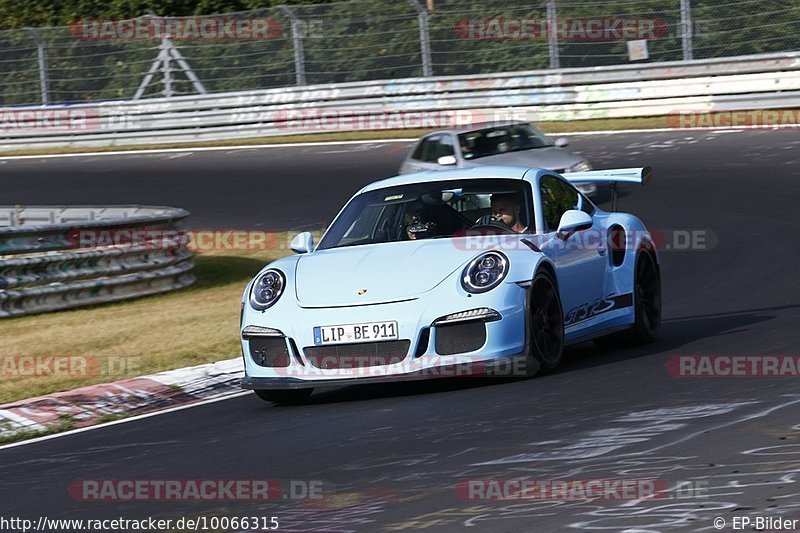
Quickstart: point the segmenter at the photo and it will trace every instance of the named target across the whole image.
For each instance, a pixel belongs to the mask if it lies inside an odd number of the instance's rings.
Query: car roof
[[[433,170],[411,173],[397,176],[374,182],[364,187],[359,193],[395,186],[436,181],[471,179],[522,179],[534,177],[540,172],[554,173],[544,169],[515,166],[488,165],[474,168],[447,170]]]
[[[474,132],[482,130],[507,126],[516,125],[528,124],[530,123],[520,120],[506,120],[502,121],[496,121],[476,123],[463,126],[459,126],[446,129],[437,130],[426,134],[420,138],[426,138],[432,135],[444,133],[459,134]]]

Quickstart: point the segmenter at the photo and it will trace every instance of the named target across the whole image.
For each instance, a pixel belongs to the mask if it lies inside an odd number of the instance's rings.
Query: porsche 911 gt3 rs
[[[316,387],[461,375],[500,373],[500,368],[528,376],[558,367],[567,344],[593,339],[603,343],[651,342],[659,330],[661,302],[659,257],[653,238],[636,215],[599,210],[571,182],[618,183],[644,183],[650,168],[574,172],[565,177],[547,169],[499,166],[408,174],[372,183],[357,192],[341,210],[316,246],[311,233],[300,233],[290,245],[297,254],[269,263],[247,286],[243,294],[240,332],[245,371],[243,387],[252,389],[265,401],[288,402],[303,401]]]

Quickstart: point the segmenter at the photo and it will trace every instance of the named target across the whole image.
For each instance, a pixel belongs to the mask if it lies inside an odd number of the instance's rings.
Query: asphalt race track
[[[715,531],[714,518],[723,517],[730,532],[735,516],[800,518],[800,382],[798,377],[704,378],[674,377],[664,368],[669,358],[678,355],[798,355],[800,344],[800,229],[797,206],[800,195],[800,136],[795,130],[761,131],[636,133],[572,138],[572,147],[589,156],[597,168],[651,165],[655,176],[646,188],[625,188],[619,208],[640,215],[649,226],[669,236],[695,231],[705,239],[690,250],[675,250],[684,244],[670,239],[662,255],[664,322],[658,343],[640,348],[603,352],[590,343],[571,348],[559,373],[530,380],[471,379],[346,388],[314,394],[310,405],[272,407],[252,395],[0,451],[0,488],[4,516],[63,518],[237,516],[277,516],[281,531],[450,531],[472,526],[474,531]],[[77,204],[136,203],[173,205],[190,209],[195,227],[297,229],[322,227],[359,186],[395,172],[404,153],[404,143],[372,144],[0,161],[1,204]],[[323,500],[261,502],[84,502],[69,497],[68,486],[78,479],[263,479],[323,481]],[[459,481],[518,478],[544,480],[653,479],[680,490],[656,500],[464,500],[454,490]]]

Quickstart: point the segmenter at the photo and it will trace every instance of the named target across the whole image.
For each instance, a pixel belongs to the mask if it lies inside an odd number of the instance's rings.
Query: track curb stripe
[[[0,437],[13,437],[19,433],[47,431],[69,422],[75,427],[84,428],[102,423],[110,418],[125,417],[185,406],[206,400],[214,400],[241,392],[240,384],[243,376],[243,365],[241,357],[219,362],[194,366],[110,383],[94,385],[0,405]]]

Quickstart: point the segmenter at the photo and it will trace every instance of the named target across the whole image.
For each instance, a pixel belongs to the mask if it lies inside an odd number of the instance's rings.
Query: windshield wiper
[[[511,150],[509,150],[509,152],[513,152],[530,150],[544,148],[554,146],[552,145],[542,145],[540,146],[536,146],[520,148],[516,148]]]
[[[328,249],[342,248],[354,246],[370,244],[374,244],[374,242],[367,241],[361,240],[363,241],[358,241],[345,244],[339,244]]]

